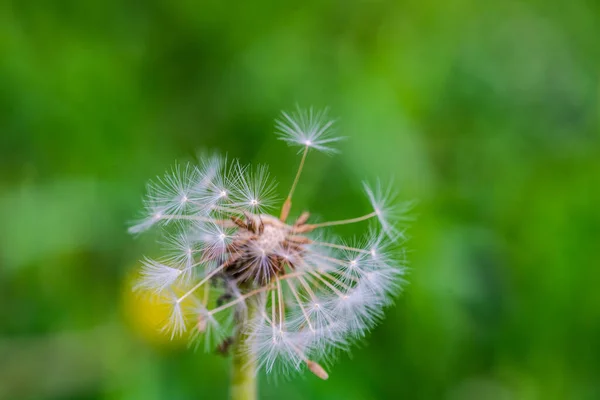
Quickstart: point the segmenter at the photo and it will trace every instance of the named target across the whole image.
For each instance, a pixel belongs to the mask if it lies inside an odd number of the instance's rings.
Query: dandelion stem
[[[288,195],[288,199],[290,199],[290,201],[292,197],[298,182],[308,153],[309,147],[310,146],[306,146],[302,156],[300,164],[292,186]]]
[[[304,150],[298,170],[291,188],[289,193],[282,207],[280,218],[281,221],[285,221],[289,214],[291,207],[291,200],[296,187],[298,182],[309,150],[309,146],[307,145]]]
[[[256,377],[257,363],[256,356],[251,349],[252,347],[248,345],[249,337],[249,333],[243,323],[244,319],[240,316],[235,316],[238,321],[238,327],[232,350],[232,367],[230,389],[230,400],[256,400],[257,396],[257,382]],[[248,301],[247,304],[248,321],[252,321],[259,308],[258,301]]]
[[[373,212],[368,214],[360,217],[349,219],[336,221],[332,221],[315,224],[305,225],[301,232],[308,232],[315,229],[324,227],[340,225],[350,224],[359,222],[367,220],[376,216],[378,212]]]

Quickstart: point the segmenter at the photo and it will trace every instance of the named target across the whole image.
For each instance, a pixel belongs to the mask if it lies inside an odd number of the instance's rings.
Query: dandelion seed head
[[[308,148],[330,153],[335,151],[332,145],[341,138],[333,136],[333,121],[327,117],[327,110],[298,109],[292,113],[283,112],[276,124],[280,138],[289,144],[301,146],[304,153],[293,186],[278,215],[271,211],[276,204],[275,185],[265,165],[252,167],[214,155],[202,155],[198,166],[179,163],[166,174],[148,185],[144,217],[130,228],[130,233],[138,233],[158,225],[175,234],[165,232],[167,255],[159,260],[144,259],[136,290],[145,290],[162,295],[171,309],[164,330],[173,337],[189,332],[194,348],[202,343],[207,351],[222,347],[241,332],[246,336],[242,349],[255,356],[260,366],[268,372],[277,370],[286,373],[305,369],[324,380],[329,376],[318,361],[330,361],[338,351],[348,349],[351,343],[364,336],[381,318],[384,308],[390,304],[403,283],[404,263],[394,256],[398,243],[393,242],[402,232],[403,210],[398,209],[393,188],[377,182],[374,186],[363,185],[373,210],[360,217],[340,221],[312,222],[310,214],[305,212],[295,219],[288,218],[292,195],[302,171]],[[369,229],[364,239],[340,240],[322,233],[339,225],[360,223],[377,220],[379,227]]]

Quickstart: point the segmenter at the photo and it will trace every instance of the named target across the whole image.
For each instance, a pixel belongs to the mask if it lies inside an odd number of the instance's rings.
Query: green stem
[[[236,335],[232,349],[233,358],[232,359],[232,372],[230,390],[230,400],[257,400],[257,364],[255,356],[248,349],[248,343],[249,337],[245,330],[243,325],[238,325],[238,331]],[[255,301],[247,301],[248,313],[247,320],[251,320],[256,311],[257,305]]]

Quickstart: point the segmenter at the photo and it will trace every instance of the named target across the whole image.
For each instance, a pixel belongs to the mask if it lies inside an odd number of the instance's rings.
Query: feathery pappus
[[[276,129],[280,139],[300,149],[301,159],[288,195],[276,210],[275,186],[266,166],[249,167],[216,155],[201,158],[199,165],[177,165],[169,172],[148,185],[144,217],[128,230],[132,233],[139,233],[155,226],[173,225],[176,234],[165,239],[170,250],[162,260],[144,259],[136,289],[156,293],[170,305],[170,316],[164,328],[172,337],[189,332],[192,340],[204,340],[207,349],[227,350],[236,334],[242,333],[245,339],[242,351],[248,352],[258,365],[268,372],[276,368],[286,372],[306,368],[324,380],[329,376],[321,364],[338,351],[347,349],[381,319],[383,310],[400,290],[405,270],[404,255],[397,242],[403,240],[410,203],[397,203],[395,189],[378,181],[373,185],[362,183],[372,209],[364,215],[337,221],[311,222],[311,214],[305,211],[290,219],[293,195],[298,186],[307,156],[311,150],[327,153],[337,152],[334,146],[341,138],[334,135],[334,121],[328,118],[326,110],[298,109],[291,113],[283,112],[276,122]],[[351,241],[337,240],[325,232],[334,226],[360,223],[366,225],[364,238]]]

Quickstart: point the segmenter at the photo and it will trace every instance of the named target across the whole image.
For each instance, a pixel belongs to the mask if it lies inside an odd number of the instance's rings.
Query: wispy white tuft
[[[173,166],[171,170],[162,177],[158,177],[147,185],[147,194],[145,200],[144,216],[127,230],[133,234],[142,232],[159,223],[165,223],[179,219],[180,216],[189,212],[197,207],[194,199],[195,195],[194,191],[200,178],[199,170],[195,167],[188,163],[183,165],[177,164]]]
[[[276,262],[272,256],[273,252],[278,250],[268,248],[264,243],[251,242],[245,250],[244,255],[247,261],[240,269],[241,277],[244,279],[251,279],[256,283],[265,283],[270,281],[273,275],[273,271],[276,267]]]
[[[148,186],[148,198],[152,203],[163,207],[163,212],[172,215],[179,215],[185,212],[191,206],[191,192],[198,179],[198,170],[190,164],[181,165],[176,164],[171,171],[162,177],[158,177],[155,182],[151,182]]]
[[[168,237],[165,243],[165,247],[167,251],[167,255],[165,259],[166,262],[171,265],[176,266],[184,271],[184,272],[189,270],[194,262],[194,258],[198,255],[199,251],[197,242],[193,239],[192,235],[186,232],[178,232],[180,233]]]
[[[345,322],[346,333],[354,337],[358,337],[362,336],[377,322],[381,315],[381,309],[385,304],[379,295],[370,291],[366,291],[362,285],[357,285],[356,287],[349,289],[332,304],[334,312]]]
[[[397,197],[397,193],[392,184],[390,184],[386,187],[383,186],[380,180],[377,180],[375,186],[370,186],[367,182],[363,182],[363,187],[375,212],[384,232],[387,234],[390,239],[395,241],[403,236],[403,232],[398,227],[398,222],[408,221],[407,213],[413,205],[410,203],[404,203],[398,204],[396,201]]]
[[[220,259],[222,255],[226,253],[233,242],[235,235],[235,230],[213,222],[204,222],[197,224],[194,235],[198,242],[201,252],[206,260],[215,259]]]
[[[291,320],[289,325],[299,331],[305,331],[311,341],[310,345],[315,348],[320,352],[324,352],[327,345],[338,340],[341,332],[338,327],[338,324],[341,320],[334,312],[328,297],[316,298],[316,297],[303,302],[292,315]]]
[[[371,294],[381,302],[381,304],[388,305],[391,300],[391,296],[396,294],[400,288],[399,271],[390,269],[379,269],[366,272],[360,282],[361,289],[363,289]]]
[[[213,211],[218,206],[222,206],[230,202],[233,188],[236,180],[241,178],[235,173],[235,169],[229,166],[226,158],[212,156],[206,163],[202,165],[199,183],[195,190],[198,204],[207,213]]]
[[[156,224],[161,222],[165,222],[167,219],[166,206],[158,204],[154,201],[146,200],[145,203],[143,216],[134,223],[127,231],[131,234],[136,234],[140,233],[149,229]]]
[[[269,373],[276,367],[281,373],[286,374],[301,368],[302,364],[305,359],[302,352],[305,347],[307,339],[305,333],[291,332],[286,330],[276,324],[270,324],[265,316],[251,323],[249,331],[251,336],[250,344],[251,346],[248,350],[255,354],[258,360],[260,367],[265,369]]]
[[[160,262],[146,258],[142,262],[142,268],[138,282],[134,287],[134,290],[148,290],[158,293],[168,288],[175,283],[175,281],[185,274],[181,269],[171,267]]]
[[[269,177],[268,167],[265,165],[259,165],[253,170],[247,167],[243,167],[238,163],[235,167],[235,173],[238,178],[236,181],[232,202],[232,206],[255,213],[259,214],[263,213],[275,203],[274,192],[276,185]]]
[[[280,139],[293,146],[302,146],[300,152],[307,147],[312,148],[325,153],[336,153],[338,150],[330,146],[343,138],[334,135],[333,125],[335,121],[329,118],[327,109],[316,111],[311,107],[308,109],[303,109],[297,106],[295,112],[290,113],[283,111],[280,119],[276,120],[276,128]]]
[[[203,194],[207,189],[213,186],[226,161],[224,158],[217,154],[199,154],[200,165],[198,171],[198,179],[197,183],[194,187],[193,190],[196,196]]]
[[[186,322],[181,302],[179,301],[174,293],[171,293],[169,300],[170,312],[169,316],[166,322],[163,327],[162,331],[170,334],[171,339],[177,337],[182,336],[187,329]]]

